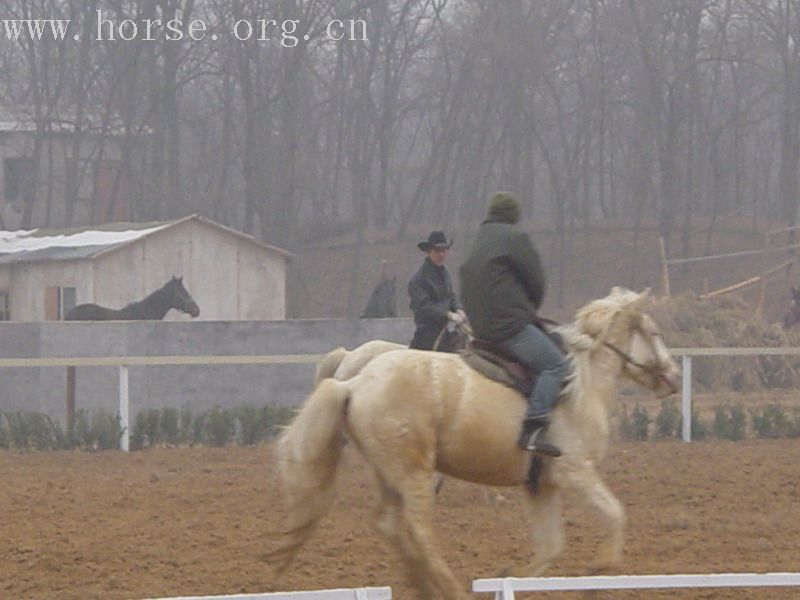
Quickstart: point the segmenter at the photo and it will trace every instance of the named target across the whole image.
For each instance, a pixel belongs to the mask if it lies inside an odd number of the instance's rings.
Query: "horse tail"
[[[338,367],[347,354],[347,350],[342,347],[338,347],[327,354],[317,365],[314,382],[315,388],[324,379],[333,377]]]
[[[350,392],[346,384],[333,379],[324,379],[316,388],[279,441],[277,448],[278,471],[287,502],[289,529],[285,532],[286,538],[279,549],[269,554],[280,572],[285,569],[314,532],[318,523],[328,512],[335,498],[335,477],[340,460],[344,441],[343,434]]]

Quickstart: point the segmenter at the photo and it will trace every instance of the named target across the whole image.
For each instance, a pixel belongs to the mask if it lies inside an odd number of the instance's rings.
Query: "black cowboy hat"
[[[426,252],[434,248],[450,248],[452,245],[452,240],[448,242],[444,232],[440,230],[433,230],[430,234],[427,240],[419,242],[417,245],[419,249]]]

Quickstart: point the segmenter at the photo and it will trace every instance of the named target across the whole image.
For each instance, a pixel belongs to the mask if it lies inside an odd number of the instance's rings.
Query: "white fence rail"
[[[515,592],[644,589],[761,587],[800,587],[800,573],[767,573],[763,574],[741,573],[722,574],[652,575],[568,577],[512,578],[478,579],[473,581],[473,593],[495,593],[495,600],[515,600]]]
[[[150,600],[392,600],[391,587],[365,587],[363,588],[341,589],[306,591],[282,592],[251,594],[225,595],[163,598]]]
[[[118,387],[120,426],[122,430],[120,449],[127,452],[130,446],[130,405],[129,366],[200,365],[310,364],[318,362],[324,355],[308,354],[306,355],[228,355],[206,356],[140,356],[118,357],[75,357],[0,359],[0,367],[50,367],[109,366],[118,368]]]
[[[292,354],[290,355],[221,355],[199,356],[154,356],[28,358],[0,359],[0,367],[67,367],[106,366],[117,367],[119,383],[119,413],[123,433],[120,444],[121,450],[129,451],[129,367],[136,366],[197,365],[242,365],[313,364],[319,361],[324,355],[318,354]],[[752,348],[676,348],[671,350],[673,355],[682,359],[683,379],[681,404],[682,410],[682,438],[686,443],[691,441],[692,382],[692,357],[701,357],[792,356],[800,356],[800,347],[754,347]]]

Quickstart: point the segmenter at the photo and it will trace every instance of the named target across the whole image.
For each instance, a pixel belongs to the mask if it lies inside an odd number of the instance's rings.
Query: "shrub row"
[[[226,409],[219,407],[196,413],[187,408],[179,410],[169,408],[144,410],[137,414],[131,434],[131,449],[139,449],[156,445],[200,444],[216,446],[224,446],[229,444],[254,445],[276,434],[279,428],[289,422],[295,411],[289,407],[265,405],[261,407],[248,406]],[[33,450],[52,450],[77,448],[92,449],[118,449],[123,432],[119,415],[103,411],[89,412],[81,408],[76,414],[72,439],[60,425],[45,414],[27,411],[0,412],[0,449]]]
[[[732,440],[742,440],[750,433],[757,438],[787,438],[800,437],[800,407],[794,407],[790,415],[781,404],[772,403],[762,408],[745,410],[740,404],[732,405],[727,403],[715,405],[714,416],[710,422],[703,419],[693,409],[691,428],[693,440],[702,440],[710,437]],[[662,401],[660,411],[653,420],[646,409],[637,403],[630,414],[624,406],[620,416],[620,431],[622,438],[632,440],[662,439],[681,436],[683,420],[674,398]]]
[[[248,405],[228,409],[217,407],[195,414],[191,409],[184,407],[180,411],[170,408],[142,410],[136,417],[131,436],[131,449],[137,449],[157,445],[202,444],[220,447],[234,443],[245,445],[254,445],[275,435],[281,427],[289,423],[294,414],[294,409],[284,406],[265,405],[260,408]]]

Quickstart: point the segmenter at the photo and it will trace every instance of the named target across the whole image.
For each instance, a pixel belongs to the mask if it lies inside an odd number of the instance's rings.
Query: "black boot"
[[[521,434],[518,443],[521,448],[544,456],[555,457],[559,457],[563,454],[560,449],[552,444],[548,443],[544,438],[545,432],[550,420],[542,417],[536,418],[529,417],[524,420]]]

